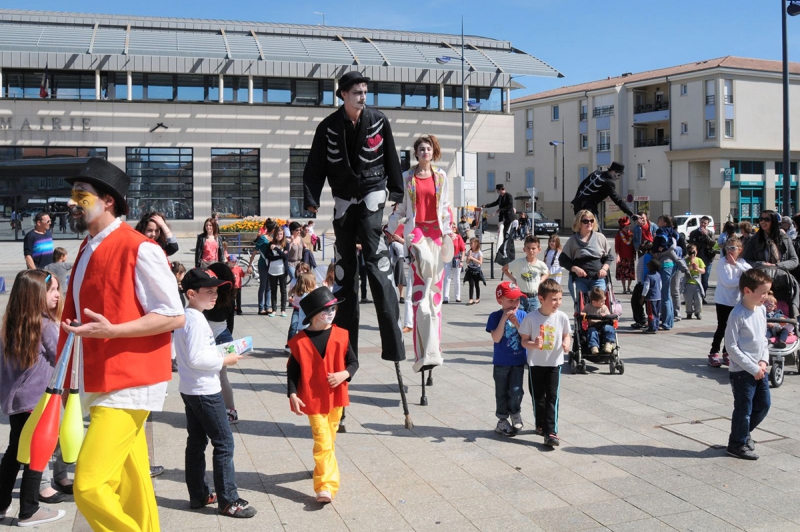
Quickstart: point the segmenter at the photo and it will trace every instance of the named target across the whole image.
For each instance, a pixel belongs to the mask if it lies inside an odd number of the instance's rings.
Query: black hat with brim
[[[221,289],[229,289],[231,285],[230,281],[219,279],[212,271],[199,268],[193,268],[187,272],[181,282],[181,286],[184,292],[190,290],[197,290],[204,287],[221,287]]]
[[[76,176],[65,178],[65,181],[71,185],[77,182],[84,182],[91,185],[97,190],[106,194],[110,194],[115,200],[118,206],[118,212],[124,215],[129,214],[129,208],[126,200],[126,196],[130,183],[130,178],[125,172],[113,164],[102,158],[93,157],[89,159],[87,163]]]
[[[351,71],[346,73],[339,79],[336,94],[337,98],[342,98],[341,93],[348,90],[353,85],[359,83],[370,83],[370,78],[362,75],[362,74],[356,71]]]
[[[624,174],[624,169],[625,169],[624,165],[621,164],[613,161],[608,169],[609,171],[613,171],[620,174]]]
[[[315,315],[329,307],[340,304],[345,300],[343,299],[337,299],[329,289],[323,286],[316,289],[305,296],[300,302],[300,306],[305,315],[302,325],[308,325]]]

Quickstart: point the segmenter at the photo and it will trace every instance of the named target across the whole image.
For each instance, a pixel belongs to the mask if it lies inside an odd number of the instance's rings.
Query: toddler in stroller
[[[768,322],[767,331],[767,339],[773,339],[773,345],[779,349],[786,347],[786,342],[790,332],[790,328],[794,327],[790,324],[786,324],[779,322],[774,321]],[[779,306],[775,296],[771,293],[766,299],[765,303],[766,313],[768,320],[772,318],[777,319],[786,317],[786,315]]]
[[[619,356],[619,344],[616,332],[619,316],[622,312],[621,305],[615,297],[611,283],[607,283],[605,291],[597,287],[585,295],[576,289],[575,320],[574,335],[570,357],[570,368],[573,374],[577,373],[586,374],[586,357],[597,363],[608,362],[610,373],[624,374],[624,363]]]
[[[800,314],[800,285],[793,275],[786,270],[776,266],[758,266],[773,278],[771,295],[767,299],[765,306],[767,313],[767,331],[770,366],[769,380],[773,388],[777,388],[784,382],[784,370],[786,363],[798,365],[800,371],[800,360],[797,354],[800,343],[796,332],[798,315]]]
[[[594,287],[589,294],[589,305],[583,309],[588,318],[587,339],[588,346],[592,355],[598,355],[600,351],[600,345],[603,344],[603,353],[608,354],[612,353],[616,339],[616,330],[611,322],[590,319],[595,316],[600,317],[608,316],[611,313],[605,303],[606,295],[604,291],[598,287]]]

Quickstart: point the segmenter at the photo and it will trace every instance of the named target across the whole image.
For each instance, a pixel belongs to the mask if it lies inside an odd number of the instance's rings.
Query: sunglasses
[[[760,217],[759,220],[763,222],[766,221],[766,222],[770,222],[772,221],[771,217]]]
[[[583,224],[593,224],[594,222],[594,220],[592,219],[582,219],[581,222]]]
[[[726,246],[725,249],[729,251],[731,251],[739,249],[739,247],[737,246]]]

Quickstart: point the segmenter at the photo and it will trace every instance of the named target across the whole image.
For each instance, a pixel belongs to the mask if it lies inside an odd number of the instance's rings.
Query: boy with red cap
[[[496,299],[501,308],[489,315],[485,331],[490,332],[494,342],[493,371],[495,386],[497,425],[494,432],[507,436],[515,436],[523,427],[521,412],[521,404],[524,393],[523,384],[524,366],[526,362],[526,351],[522,344],[519,328],[527,313],[519,308],[522,293],[516,285],[510,282],[503,282],[496,288]]]

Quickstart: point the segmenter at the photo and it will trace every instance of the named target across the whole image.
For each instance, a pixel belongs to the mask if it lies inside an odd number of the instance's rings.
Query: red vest
[[[118,228],[107,235],[91,256],[84,275],[80,293],[81,311],[80,322],[85,323],[92,321],[83,314],[86,308],[105,316],[111,323],[123,323],[135,320],[146,315],[135,294],[135,268],[140,244],[150,240],[123,222]],[[106,393],[118,390],[154,384],[171,380],[172,376],[171,368],[170,333],[166,332],[157,335],[134,338],[103,339],[99,338],[83,338],[84,374],[84,390],[93,393]],[[73,275],[69,284],[62,319],[75,319],[75,305],[73,297]],[[59,357],[67,335],[61,330],[58,347]],[[86,245],[85,239],[74,263],[79,262]]]
[[[327,346],[324,360],[320,355],[306,333],[302,331],[289,341],[289,346],[293,357],[297,360],[301,367],[301,373],[297,391],[297,396],[307,405],[300,410],[307,415],[320,414],[328,414],[334,407],[344,407],[349,405],[348,382],[345,381],[335,388],[331,388],[327,381],[327,374],[346,370],[345,359],[349,343],[349,333],[345,330],[333,325]]]

